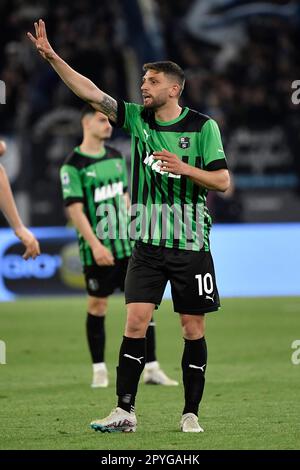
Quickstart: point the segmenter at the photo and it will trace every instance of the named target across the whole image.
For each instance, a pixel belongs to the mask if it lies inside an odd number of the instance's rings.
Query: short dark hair
[[[150,63],[145,63],[143,66],[143,71],[147,72],[149,70],[153,70],[157,72],[162,72],[167,75],[175,77],[178,81],[179,84],[181,88],[180,93],[181,94],[183,90],[185,82],[185,75],[183,70],[179,65],[174,62],[170,61],[160,61],[156,62]]]
[[[81,121],[86,115],[90,114],[94,114],[98,111],[90,105],[88,104],[84,105],[84,106],[81,111]]]

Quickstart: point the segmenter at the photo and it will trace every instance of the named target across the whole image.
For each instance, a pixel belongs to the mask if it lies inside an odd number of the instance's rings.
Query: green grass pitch
[[[221,312],[209,314],[207,320],[208,364],[204,397],[200,412],[200,422],[206,432],[202,434],[185,434],[178,431],[183,402],[183,387],[140,386],[137,401],[138,428],[135,434],[100,434],[89,429],[89,421],[106,416],[115,405],[115,369],[125,318],[124,299],[117,296],[111,299],[107,319],[107,362],[110,374],[109,389],[90,389],[91,367],[85,337],[86,302],[84,298],[73,298],[26,300],[0,305],[0,340],[5,341],[7,350],[7,365],[0,365],[0,449],[135,449],[174,450],[229,449],[300,449],[300,365],[292,365],[292,341],[300,338],[300,298],[224,299]],[[169,375],[181,381],[180,363],[183,344],[177,315],[173,313],[171,302],[165,300],[156,314],[157,328],[157,347],[160,363]]]

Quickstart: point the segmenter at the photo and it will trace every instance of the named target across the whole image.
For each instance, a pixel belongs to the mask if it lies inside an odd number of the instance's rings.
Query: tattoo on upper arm
[[[102,112],[108,116],[108,118],[115,122],[117,119],[117,101],[113,98],[106,94],[104,94],[103,98],[99,104],[100,107]]]

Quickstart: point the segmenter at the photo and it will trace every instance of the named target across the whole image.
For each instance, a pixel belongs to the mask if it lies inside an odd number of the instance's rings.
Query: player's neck
[[[166,122],[171,121],[175,119],[181,115],[182,109],[179,105],[178,103],[169,103],[165,105],[156,110],[155,111],[155,119],[159,121]]]
[[[85,136],[82,142],[79,147],[82,153],[84,153],[90,155],[98,155],[104,148],[104,140],[100,140],[90,136]]]

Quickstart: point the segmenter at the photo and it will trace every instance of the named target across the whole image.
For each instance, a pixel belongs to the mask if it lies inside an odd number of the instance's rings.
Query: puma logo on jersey
[[[122,195],[123,193],[123,182],[119,181],[121,182],[117,182],[104,186],[100,188],[96,188],[94,195],[94,201],[96,202],[100,202],[108,199],[113,198],[117,195]]]
[[[146,152],[146,156],[143,162],[147,165],[151,167],[151,169],[161,174],[165,174],[169,177],[174,178],[181,178],[181,175],[176,175],[172,173],[164,171],[163,171],[159,165],[159,163],[163,163],[162,162],[161,160],[155,160],[152,154],[150,155],[148,151]]]
[[[203,366],[198,366],[191,364],[189,364],[189,367],[194,369],[198,369],[202,370],[203,373],[204,371],[204,367],[205,369],[206,364],[201,365]]]
[[[96,173],[93,171],[89,171],[91,172],[86,172],[86,175],[92,177],[96,177]]]
[[[207,295],[206,294],[205,299],[212,300],[214,303],[214,295],[211,296]]]
[[[138,358],[135,357],[128,354],[124,354],[124,358],[125,357],[135,360],[141,364],[142,364],[141,361],[144,357],[143,356]]]

